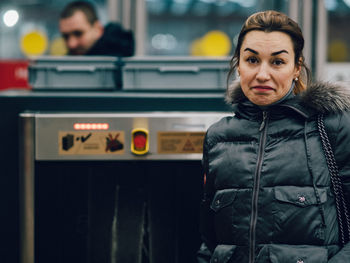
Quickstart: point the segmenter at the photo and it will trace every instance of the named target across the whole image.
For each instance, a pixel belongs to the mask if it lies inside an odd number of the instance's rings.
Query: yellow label
[[[28,33],[21,38],[21,49],[24,54],[28,56],[32,56],[33,55],[35,56],[44,54],[47,48],[48,44],[48,40],[46,34],[42,32],[38,31],[33,31]]]
[[[124,131],[59,131],[58,137],[59,155],[81,155],[118,154],[124,154],[125,146],[125,142]]]
[[[203,149],[203,144],[204,140],[205,132],[158,132],[158,154],[185,154],[198,153],[202,153]]]

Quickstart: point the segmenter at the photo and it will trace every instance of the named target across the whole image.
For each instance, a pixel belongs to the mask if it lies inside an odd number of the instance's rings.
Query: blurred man
[[[132,32],[125,30],[117,23],[110,23],[104,28],[98,19],[96,11],[94,7],[91,3],[83,1],[76,1],[68,4],[63,10],[60,15],[59,28],[67,47],[69,55],[101,55],[124,56],[132,56],[134,53],[134,38]]]

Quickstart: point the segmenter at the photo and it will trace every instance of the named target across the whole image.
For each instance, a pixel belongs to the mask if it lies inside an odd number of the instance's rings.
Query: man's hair
[[[88,21],[91,25],[95,23],[98,19],[97,13],[92,3],[85,1],[75,1],[70,3],[64,8],[60,14],[60,19],[63,19],[68,18],[74,15],[76,11],[80,11],[84,13]]]

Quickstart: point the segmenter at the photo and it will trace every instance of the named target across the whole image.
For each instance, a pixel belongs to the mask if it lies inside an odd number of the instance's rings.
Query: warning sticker
[[[158,132],[158,154],[183,154],[198,153],[202,153],[203,149],[203,145],[205,134],[205,132]]]
[[[124,154],[125,142],[124,135],[124,131],[59,131],[58,137],[59,155],[85,155],[108,154]]]

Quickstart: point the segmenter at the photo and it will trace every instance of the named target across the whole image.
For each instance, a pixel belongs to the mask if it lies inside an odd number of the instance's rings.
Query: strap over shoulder
[[[323,116],[323,114],[318,115],[317,123],[320,136],[322,142],[322,146],[324,151],[331,179],[331,181],[336,201],[336,207],[339,227],[342,246],[343,245],[350,241],[350,216],[348,206],[345,199],[341,179],[339,176],[339,172],[337,164],[334,155],[331,144],[326,131]]]

